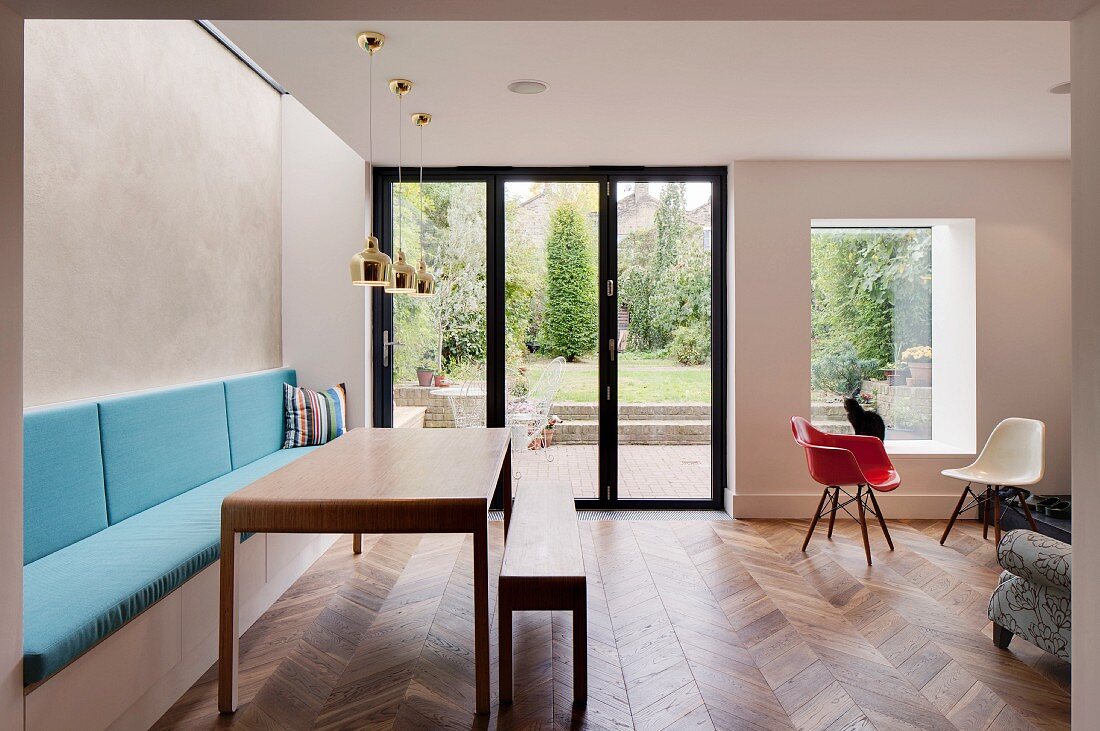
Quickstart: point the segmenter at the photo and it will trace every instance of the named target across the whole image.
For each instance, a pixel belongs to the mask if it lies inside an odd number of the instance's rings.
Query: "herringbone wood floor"
[[[866,567],[857,526],[844,520],[830,543],[820,531],[805,554],[798,551],[805,521],[735,521],[731,522],[583,522],[581,532],[589,581],[589,702],[582,711],[571,706],[570,614],[517,613],[515,622],[516,704],[502,710],[496,703],[496,641],[493,637],[493,712],[486,720],[473,716],[471,541],[462,535],[396,535],[367,537],[362,556],[352,556],[349,539],[342,539],[303,576],[241,640],[241,709],[232,717],[218,717],[213,667],[160,721],[156,728],[518,728],[921,729],[1061,729],[1069,726],[1069,665],[1017,638],[1007,652],[994,648],[984,608],[998,574],[992,543],[970,522],[956,527],[946,548],[937,545],[943,522],[901,521],[890,523],[897,550],[889,553],[880,534],[874,541],[875,566]],[[491,573],[501,565],[502,524],[491,527]]]

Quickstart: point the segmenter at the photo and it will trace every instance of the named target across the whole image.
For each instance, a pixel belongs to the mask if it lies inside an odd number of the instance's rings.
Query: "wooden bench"
[[[573,494],[569,483],[524,482],[515,499],[506,522],[506,542],[498,587],[499,631],[499,682],[501,703],[511,703],[513,696],[512,661],[512,612],[530,610],[573,611],[573,687],[575,703],[584,703],[587,697],[587,624],[586,579]]]

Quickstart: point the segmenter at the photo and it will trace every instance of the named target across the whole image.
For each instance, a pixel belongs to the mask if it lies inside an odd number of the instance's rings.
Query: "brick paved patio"
[[[646,498],[697,499],[710,497],[710,445],[621,445],[619,453],[619,498]],[[529,450],[522,454],[513,456],[513,466],[521,479],[569,481],[577,498],[597,498],[597,447],[593,445],[553,445],[547,450],[535,451]]]

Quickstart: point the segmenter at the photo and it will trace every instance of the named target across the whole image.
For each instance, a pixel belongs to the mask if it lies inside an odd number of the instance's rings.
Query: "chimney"
[[[634,197],[636,202],[649,197],[649,182],[639,181],[634,184]]]

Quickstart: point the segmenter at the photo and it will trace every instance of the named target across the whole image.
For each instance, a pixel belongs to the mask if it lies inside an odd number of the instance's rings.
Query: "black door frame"
[[[722,508],[727,479],[727,387],[727,169],[723,167],[486,167],[424,168],[424,182],[480,182],[486,185],[486,218],[487,426],[505,427],[505,183],[512,181],[558,182],[592,182],[601,185],[599,209],[599,271],[601,298],[599,325],[599,389],[600,395],[599,498],[576,500],[578,508],[683,509]],[[606,343],[617,336],[617,206],[609,205],[619,182],[708,182],[712,184],[711,299],[711,497],[703,499],[617,499],[617,362],[610,359]],[[392,427],[392,357],[383,366],[384,336],[393,333],[392,305],[380,287],[372,290],[372,386],[373,422],[376,427]],[[395,168],[374,168],[372,215],[381,250],[393,255],[391,190],[399,175]],[[610,292],[604,283],[614,282]],[[501,503],[498,494],[493,505]]]

